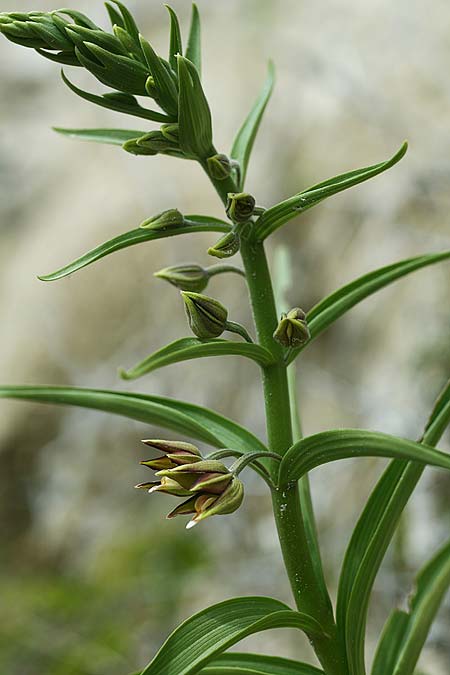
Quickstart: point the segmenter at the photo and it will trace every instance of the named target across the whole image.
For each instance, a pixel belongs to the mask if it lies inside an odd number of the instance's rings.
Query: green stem
[[[272,489],[273,509],[283,557],[297,608],[318,620],[327,635],[314,640],[313,647],[327,675],[346,675],[344,662],[336,635],[336,628],[330,604],[324,599],[311,555],[307,533],[300,505],[298,485],[294,484],[284,490]],[[281,456],[290,448],[293,442],[290,399],[286,366],[283,359],[283,348],[272,338],[278,323],[278,319],[271,279],[263,244],[241,238],[241,252],[248,284],[253,314],[259,343],[273,354],[275,364],[262,368],[268,442],[269,450]],[[212,180],[214,185],[222,200],[226,204],[227,193],[234,191],[234,186],[227,182]],[[276,481],[279,464],[272,461],[270,467],[272,475]]]
[[[210,277],[220,274],[225,273],[235,273],[244,277],[245,277],[245,271],[233,265],[222,264],[220,265],[214,265],[206,268],[207,271]]]

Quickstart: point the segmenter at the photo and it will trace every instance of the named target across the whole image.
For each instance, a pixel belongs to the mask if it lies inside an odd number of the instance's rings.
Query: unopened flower
[[[227,216],[235,223],[242,223],[248,221],[251,217],[253,215],[256,204],[255,198],[251,195],[246,193],[229,193],[226,208]]]
[[[239,251],[240,245],[240,238],[236,231],[232,231],[225,234],[218,240],[214,246],[208,249],[208,254],[221,259],[231,257]]]
[[[185,219],[178,209],[169,209],[150,218],[143,222],[140,226],[141,228],[146,229],[158,230],[181,227],[185,224]]]
[[[185,264],[176,266],[168,267],[158,271],[154,275],[155,277],[162,278],[181,290],[186,291],[190,291],[199,293],[205,289],[208,283],[210,276],[209,272],[204,268],[196,264]]]
[[[208,170],[211,177],[216,180],[224,180],[230,176],[232,169],[232,165],[230,160],[225,154],[219,153],[221,154],[216,154],[208,158],[207,161]]]
[[[182,291],[181,294],[184,300],[186,312],[191,330],[199,339],[207,339],[217,337],[221,335],[227,327],[228,310],[218,301],[207,296],[192,292]]]
[[[141,461],[141,464],[155,470],[160,470],[173,468],[181,465],[194,463],[202,459],[201,454],[197,447],[192,444],[180,441],[155,440],[143,440],[144,444],[165,454],[154,459]]]
[[[167,518],[172,518],[178,515],[194,515],[185,528],[190,529],[206,518],[216,515],[225,515],[230,514],[237,510],[242,503],[244,495],[244,488],[242,483],[237,477],[233,477],[231,481],[225,489],[220,495],[216,496],[206,493],[202,493],[197,496],[191,497],[168,514]]]
[[[310,338],[310,334],[306,318],[305,312],[299,308],[294,308],[286,314],[282,314],[281,319],[273,335],[274,339],[285,347],[297,347],[305,343]]]

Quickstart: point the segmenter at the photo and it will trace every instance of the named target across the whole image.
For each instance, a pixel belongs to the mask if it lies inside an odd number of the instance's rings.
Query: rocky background
[[[411,148],[405,159],[387,174],[325,202],[278,232],[270,243],[270,256],[281,243],[288,247],[295,274],[288,300],[306,309],[332,290],[366,271],[401,258],[449,248],[450,106],[450,5],[442,0],[434,0],[432,8],[417,0],[298,2],[294,0],[199,1],[204,27],[204,82],[213,108],[217,146],[225,152],[262,83],[268,57],[276,62],[279,82],[259,136],[247,186],[265,206],[337,173],[386,159],[408,138]],[[290,601],[265,487],[247,471],[247,498],[238,515],[210,521],[188,534],[181,523],[162,520],[169,501],[133,491],[133,484],[147,477],[137,462],[143,455],[139,440],[162,431],[101,413],[2,401],[0,407],[0,666],[8,675],[123,675],[146,663],[172,628],[191,613],[215,601],[241,594],[268,594]],[[59,282],[46,284],[35,279],[167,207],[221,216],[221,207],[198,167],[166,158],[135,158],[113,147],[75,143],[55,134],[49,127],[139,127],[139,123],[77,100],[59,80],[58,66],[1,39],[0,44],[0,381],[6,383],[51,383],[146,391],[205,404],[264,434],[262,403],[256,367],[232,358],[175,365],[127,386],[118,379],[117,367],[130,366],[170,340],[188,334],[178,293],[151,276],[160,267],[186,261],[209,263],[206,250],[215,235],[168,240],[125,250]],[[300,360],[298,385],[306,433],[342,426],[376,429],[414,438],[420,434],[434,399],[449,375],[449,268],[445,264],[419,272],[378,294],[336,323]],[[447,537],[450,519],[448,475],[427,469],[378,578],[370,611],[368,659],[391,606],[402,603],[418,568]],[[312,477],[327,576],[333,588],[350,532],[385,462],[366,459],[316,470]],[[450,656],[450,603],[441,610],[420,666],[427,675],[446,675]],[[289,631],[274,631],[245,641],[239,648],[312,659],[307,641]],[[128,3],[157,50],[166,51],[167,15],[160,3]],[[226,277],[212,281],[210,291],[228,305],[232,318],[249,325],[249,311],[240,277]],[[0,0],[0,11],[54,10],[51,0]],[[106,26],[102,3],[80,0],[75,6]],[[78,69],[71,77],[94,92],[98,85]],[[174,0],[173,5],[187,23],[190,7],[186,0]]]

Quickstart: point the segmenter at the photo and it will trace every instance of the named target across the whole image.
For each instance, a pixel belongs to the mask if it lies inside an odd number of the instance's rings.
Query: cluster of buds
[[[242,482],[220,461],[204,459],[197,447],[189,443],[184,442],[160,440],[143,440],[144,444],[164,454],[154,459],[142,461],[141,464],[155,471],[160,480],[138,484],[135,488],[146,489],[150,493],[159,492],[186,499],[169,513],[167,518],[173,518],[179,515],[193,515],[187,526],[188,530],[203,520],[214,515],[223,515],[232,513],[239,508],[243,499],[244,491]]]
[[[310,335],[305,312],[299,308],[293,308],[287,314],[283,313],[280,321],[273,335],[274,339],[285,347],[292,348],[299,347],[310,339]]]
[[[200,80],[199,16],[194,4],[187,51],[189,58],[183,57],[180,27],[175,12],[168,6],[171,24],[171,36],[168,60],[158,55],[150,44],[142,35],[130,11],[118,0],[111,0],[106,6],[113,28],[111,33],[104,30],[79,11],[66,9],[50,12],[22,12],[0,13],[0,31],[10,41],[36,50],[43,56],[64,65],[85,67],[99,82],[115,90],[100,96],[83,91],[71,83],[63,73],[64,82],[81,97],[102,106],[162,123],[160,129],[126,142],[123,148],[134,155],[166,154],[171,156],[208,161],[211,172],[223,179],[232,166],[226,156],[218,155],[213,145],[211,113]],[[163,112],[148,110],[140,105],[136,96],[150,97]]]

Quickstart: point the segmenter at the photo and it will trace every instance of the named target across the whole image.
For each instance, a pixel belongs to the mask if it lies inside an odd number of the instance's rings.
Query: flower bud
[[[243,223],[250,219],[254,212],[256,202],[253,196],[246,193],[228,193],[228,201],[226,207],[226,213],[231,220],[236,223]]]
[[[181,290],[186,291],[191,291],[199,293],[205,289],[208,283],[210,275],[207,270],[199,265],[193,264],[186,264],[177,266],[167,267],[155,273],[154,276],[165,280]]]
[[[136,139],[136,143],[139,148],[152,151],[153,154],[160,153],[180,152],[178,143],[170,140],[160,131],[153,131]]]
[[[178,228],[183,226],[185,222],[183,215],[179,211],[178,209],[169,209],[143,222],[140,226],[141,228],[146,229],[158,230]]]
[[[286,314],[282,314],[279,324],[273,335],[274,339],[285,347],[297,347],[309,340],[310,334],[307,324],[306,315],[300,308],[294,308]]]
[[[209,173],[212,178],[218,180],[224,180],[230,176],[232,168],[231,162],[229,158],[224,154],[215,154],[207,159],[207,164]]]
[[[163,124],[160,128],[161,133],[167,140],[172,142],[178,144],[179,140],[179,124]]]
[[[232,479],[232,475],[224,464],[216,460],[201,460],[190,464],[181,465],[170,469],[165,469],[158,472],[157,476],[167,477],[177,482],[181,487],[196,492],[205,492],[213,494],[220,494]]]
[[[147,147],[143,147],[137,144],[137,139],[131,139],[127,141],[122,145],[123,150],[131,154],[138,156],[153,156],[158,154],[158,151]]]
[[[237,232],[232,231],[225,234],[218,240],[214,246],[208,249],[208,254],[215,257],[222,259],[231,257],[239,251],[240,245],[240,238]]]
[[[152,469],[156,471],[170,469],[180,465],[189,464],[202,460],[201,454],[197,447],[189,443],[178,441],[154,440],[143,440],[144,444],[165,454],[154,459],[141,461],[140,464]]]
[[[197,293],[182,291],[181,294],[185,303],[185,307],[190,327],[193,333],[200,339],[207,339],[220,336],[226,328],[228,313],[227,309],[219,302],[212,298]]]
[[[137,489],[146,489],[151,494],[156,492],[160,492],[178,497],[186,497],[190,495],[190,491],[184,488],[177,482],[173,480],[169,477],[163,476],[160,481],[144,483],[139,484],[134,487]]]
[[[185,528],[190,529],[206,518],[216,515],[226,515],[232,513],[238,509],[242,503],[244,495],[244,488],[242,483],[236,476],[231,481],[221,495],[214,499],[210,495],[202,494],[192,505],[192,497],[189,506],[192,510],[189,513],[195,513],[194,516]],[[186,501],[182,506],[187,507]]]

